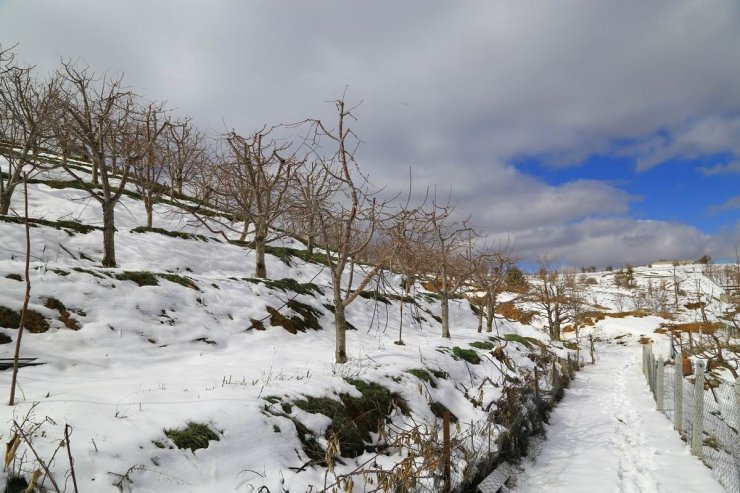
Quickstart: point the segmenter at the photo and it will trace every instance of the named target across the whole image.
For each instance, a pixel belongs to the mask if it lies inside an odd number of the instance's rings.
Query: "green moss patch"
[[[384,295],[378,291],[363,291],[359,293],[359,296],[366,299],[370,299],[387,304],[392,304],[388,297]]]
[[[185,428],[164,429],[164,433],[175,445],[179,449],[189,449],[194,452],[195,450],[208,448],[210,441],[219,441],[219,436],[208,426],[204,424],[192,422],[188,422]]]
[[[313,293],[322,294],[324,293],[315,283],[300,283],[294,279],[290,278],[284,278],[276,280],[253,278],[246,278],[245,280],[254,283],[260,283],[272,289],[278,289],[287,292],[294,292],[300,294],[309,295],[313,296]]]
[[[33,227],[39,225],[50,227],[59,230],[63,230],[71,235],[75,232],[86,234],[96,230],[102,230],[101,227],[82,224],[76,221],[63,220],[55,221],[33,218],[29,218],[29,224]],[[24,218],[12,216],[0,216],[0,221],[17,224],[25,224]]]
[[[98,272],[91,270],[78,267],[73,267],[73,270],[77,272],[84,273],[91,275],[96,278],[103,279],[110,274],[103,272]]]
[[[461,359],[469,363],[474,364],[480,364],[481,360],[476,351],[471,349],[464,349],[457,346],[452,348],[452,352],[453,356],[457,359]]]
[[[484,350],[493,350],[495,346],[492,342],[486,341],[477,341],[470,343],[470,346],[475,347],[473,348]]]
[[[293,403],[299,408],[310,413],[318,413],[328,417],[333,421],[324,434],[327,438],[334,434],[338,439],[343,456],[355,458],[365,452],[365,443],[371,440],[371,433],[378,432],[380,422],[388,418],[394,407],[398,407],[403,412],[409,414],[409,409],[404,399],[378,384],[354,379],[346,379],[347,382],[356,387],[361,394],[360,398],[341,393],[338,400],[325,397],[308,397]],[[307,450],[304,442],[304,449],[309,457],[316,451]]]
[[[157,277],[159,277],[169,281],[200,292],[200,289],[195,282],[191,279],[187,277],[174,274],[166,273],[168,274],[157,274]]]
[[[132,281],[141,286],[155,286],[159,284],[156,277],[152,272],[142,271],[127,271],[115,275],[115,278],[122,281]]]
[[[429,384],[432,388],[436,388],[437,386],[436,382],[431,373],[425,369],[414,369],[406,370],[406,372]]]
[[[529,348],[533,348],[533,344],[531,338],[527,338],[521,335],[508,333],[504,337],[506,341],[517,342],[522,344]]]
[[[173,231],[155,227],[150,228],[144,226],[140,226],[129,230],[133,233],[154,233],[170,237],[191,240],[198,240],[208,242],[209,238],[203,235],[178,231]]]
[[[563,341],[562,343],[565,348],[567,349],[576,351],[580,349],[577,343],[570,341]]]

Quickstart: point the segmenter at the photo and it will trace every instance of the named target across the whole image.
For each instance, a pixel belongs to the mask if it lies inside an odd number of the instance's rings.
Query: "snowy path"
[[[700,491],[704,493],[725,491],[701,462],[689,454],[687,446],[672,429],[671,423],[660,413],[655,410],[654,402],[642,375],[639,345],[623,346],[615,345],[602,348],[598,365],[587,367],[578,374],[562,401],[553,413],[547,431],[547,440],[533,463],[524,463],[525,471],[518,476],[514,489],[517,493],[536,492],[642,492],[649,493],[682,491],[687,492]]]

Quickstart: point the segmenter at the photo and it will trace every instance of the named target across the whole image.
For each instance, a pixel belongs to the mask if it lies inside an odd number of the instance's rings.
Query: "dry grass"
[[[516,321],[526,325],[530,324],[535,314],[534,312],[521,310],[511,301],[499,304],[496,308],[496,313],[511,321]]]

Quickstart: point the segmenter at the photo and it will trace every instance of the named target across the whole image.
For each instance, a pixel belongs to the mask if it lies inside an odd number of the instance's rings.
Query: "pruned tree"
[[[560,340],[562,326],[573,318],[570,309],[568,291],[565,277],[558,272],[549,259],[542,259],[537,272],[530,284],[530,290],[527,299],[536,306],[545,315],[548,332],[552,340]]]
[[[41,169],[41,150],[49,146],[53,137],[52,124],[59,118],[60,104],[60,80],[58,76],[53,75],[41,81],[35,78],[30,67],[8,66],[0,75],[0,155],[6,158],[8,165],[7,173],[0,177],[0,215],[7,215],[10,209],[12,196],[16,187],[23,181],[22,170],[24,166],[33,164],[33,174]]]
[[[230,212],[245,221],[243,238],[250,222],[254,227],[254,247],[256,256],[255,277],[262,278],[267,276],[265,253],[270,228],[287,213],[290,203],[288,191],[294,174],[303,161],[298,155],[298,151],[291,141],[286,142],[280,141],[273,137],[274,132],[287,127],[281,126],[265,127],[244,138],[233,130],[223,137],[224,151],[220,161],[220,181],[218,191],[230,206]]]
[[[459,219],[454,218],[455,208],[448,199],[445,204],[438,203],[435,197],[432,203],[431,210],[427,212],[427,217],[430,224],[431,234],[430,242],[428,246],[430,271],[434,278],[434,287],[440,299],[443,338],[450,338],[449,321],[449,301],[457,296],[472,277],[477,268],[474,244],[477,234],[470,223],[469,218]]]
[[[133,145],[137,147],[133,150],[131,165],[133,180],[136,190],[141,194],[146,214],[146,226],[151,229],[153,225],[153,211],[155,202],[169,190],[161,183],[165,170],[165,164],[169,156],[164,137],[171,126],[163,104],[159,102],[151,102],[144,107],[138,108],[133,114]],[[118,136],[110,136],[114,139]]]
[[[344,99],[335,100],[338,118],[337,128],[328,128],[321,120],[315,120],[315,147],[318,158],[326,173],[332,177],[331,192],[327,201],[317,208],[315,215],[318,222],[318,239],[326,253],[332,288],[332,296],[336,335],[335,359],[338,364],[347,362],[346,341],[346,309],[378,274],[393,254],[394,244],[390,242],[380,242],[371,263],[363,266],[363,273],[355,286],[356,258],[388,224],[390,220],[403,213],[405,206],[399,206],[400,210],[390,210],[388,201],[380,201],[370,192],[367,178],[360,173],[355,156],[359,140],[348,122],[354,120],[353,109],[346,107]],[[330,148],[334,149],[330,155],[320,157],[319,152]]]
[[[133,116],[135,101],[134,95],[123,86],[122,77],[107,77],[97,78],[88,67],[80,66],[64,60],[58,74],[65,83],[64,113],[66,117],[58,123],[57,133],[62,151],[64,168],[101,207],[103,214],[103,253],[102,266],[107,267],[116,267],[115,244],[115,207],[124,191],[130,175],[130,163],[138,158],[143,146],[138,143]],[[91,181],[70,166],[67,158],[80,148],[91,161]],[[112,173],[115,166],[118,174]]]
[[[333,174],[326,172],[326,169],[319,160],[313,160],[301,166],[293,176],[293,183],[290,188],[292,204],[289,209],[290,228],[293,233],[305,240],[307,250],[312,254],[316,245],[316,238],[320,233],[319,229],[318,212],[327,206],[333,192],[337,188]]]
[[[506,273],[508,268],[516,264],[517,260],[511,245],[508,241],[497,246],[482,249],[478,252],[473,273],[473,279],[477,289],[484,293],[477,303],[479,310],[479,333],[482,329],[482,317],[486,318],[486,332],[492,332],[495,319],[495,311],[497,306],[498,296],[504,289],[506,284]]]
[[[208,153],[205,133],[194,126],[190,118],[185,118],[181,120],[172,122],[164,134],[165,160],[166,171],[169,179],[171,197],[175,198],[175,194],[183,195],[183,185],[192,181],[201,165],[207,159]]]

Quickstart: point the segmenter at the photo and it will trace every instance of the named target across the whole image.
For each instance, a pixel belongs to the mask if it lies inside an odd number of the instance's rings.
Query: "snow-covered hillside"
[[[389,470],[409,458],[409,449],[380,447],[388,430],[426,429],[437,438],[441,414],[446,408],[458,422],[455,432],[463,437],[478,423],[486,422],[507,387],[530,385],[537,365],[542,391],[550,386],[546,370],[554,359],[574,353],[559,342],[549,342],[540,315],[527,325],[499,317],[496,333],[477,333],[478,320],[467,298],[454,300],[450,310],[451,340],[441,338],[439,301],[418,285],[413,304],[405,304],[403,345],[397,345],[402,279],[393,273],[383,277],[378,294],[368,292],[348,308],[348,364],[335,365],[329,272],[318,256],[308,255],[303,244],[290,238],[273,241],[267,257],[268,280],[253,279],[254,253],[246,243],[235,244],[213,234],[172,203],[155,205],[154,230],[139,229],[145,222],[144,207],[134,196],[124,195],[116,209],[118,269],[102,269],[101,207],[83,191],[71,186],[62,172],[54,171],[29,186],[29,215],[33,217],[30,308],[40,315],[23,339],[21,356],[42,364],[20,369],[18,404],[0,408],[0,434],[8,438],[16,420],[60,484],[70,482],[66,452],[56,451],[68,423],[72,428],[70,442],[80,491],[321,491],[334,477],[366,467]],[[17,330],[16,312],[23,305],[24,227],[16,218],[0,217],[0,331],[6,342],[0,349],[3,358],[11,358]],[[586,308],[595,313],[643,316],[633,289],[614,287],[614,273],[587,273]],[[684,307],[701,296],[713,321],[725,307],[719,300],[719,287],[701,273],[700,266],[681,266],[678,321],[697,321],[698,311]],[[333,434],[342,436],[339,411],[370,402],[368,413],[386,424],[378,429],[376,421],[357,431],[363,440],[347,440],[342,451],[333,450]],[[2,480],[19,475],[29,478],[38,466],[28,445],[21,443]],[[205,447],[193,450],[177,448],[177,431],[191,423],[199,425]],[[675,279],[673,267],[635,268],[636,284]],[[458,479],[469,473],[476,458],[461,453],[452,464]],[[581,357],[587,361],[585,338],[596,329],[586,325],[577,342],[573,331],[563,336],[582,345]],[[644,334],[651,337],[663,319],[647,318]],[[489,443],[506,431],[499,423],[491,423]],[[10,371],[0,372],[0,388],[10,388]],[[22,215],[22,190],[18,191],[12,208]],[[363,476],[354,477],[355,491],[363,491]],[[517,299],[517,294],[503,293],[500,300]],[[521,302],[521,310],[533,309],[532,303]],[[429,477],[425,486],[433,490],[436,483]]]

